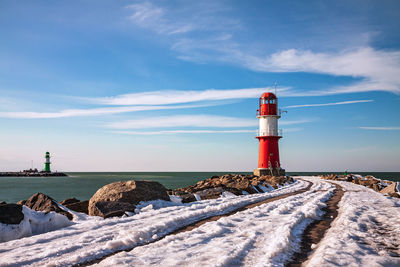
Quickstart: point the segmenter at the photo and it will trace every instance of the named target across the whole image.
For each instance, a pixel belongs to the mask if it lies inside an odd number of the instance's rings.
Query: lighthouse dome
[[[261,98],[268,99],[276,99],[277,97],[271,92],[267,92],[263,94],[262,94]]]

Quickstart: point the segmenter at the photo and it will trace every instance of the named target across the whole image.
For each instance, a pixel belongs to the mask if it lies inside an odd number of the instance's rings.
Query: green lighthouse
[[[50,167],[50,154],[51,153],[47,152],[45,154],[45,163],[44,172],[48,172],[49,173],[51,172]]]

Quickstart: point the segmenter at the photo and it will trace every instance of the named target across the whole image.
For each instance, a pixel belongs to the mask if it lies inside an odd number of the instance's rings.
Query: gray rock
[[[0,205],[0,223],[7,224],[18,224],[24,219],[24,215],[22,211],[22,205],[14,204],[3,204],[5,205]]]

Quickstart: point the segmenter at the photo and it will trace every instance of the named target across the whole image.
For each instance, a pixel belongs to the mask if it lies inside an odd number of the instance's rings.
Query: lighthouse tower
[[[48,172],[49,173],[51,172],[50,167],[51,162],[50,161],[50,154],[51,153],[47,152],[45,154],[45,163],[44,172]]]
[[[281,168],[279,156],[279,151],[278,142],[281,137],[278,133],[278,120],[280,117],[280,111],[277,107],[277,97],[272,92],[267,92],[262,95],[259,100],[259,108],[257,111],[257,117],[259,120],[259,129],[256,137],[259,141],[259,149],[258,168],[254,170],[254,174],[258,176],[265,175],[285,175],[285,170]]]

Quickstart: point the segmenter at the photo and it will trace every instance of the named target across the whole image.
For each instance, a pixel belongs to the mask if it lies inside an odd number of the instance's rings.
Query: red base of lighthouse
[[[258,136],[257,139],[259,139],[259,154],[258,167],[259,169],[274,168],[280,168],[279,151],[278,142],[281,137],[282,136]]]
[[[278,142],[281,136],[258,136],[255,138],[259,139],[259,153],[258,168],[254,170],[254,174],[258,176],[267,175],[281,176],[285,175],[285,170],[280,168],[279,151]]]

